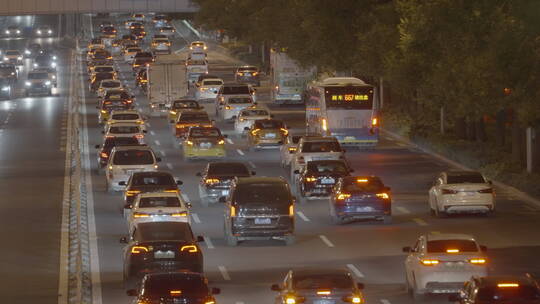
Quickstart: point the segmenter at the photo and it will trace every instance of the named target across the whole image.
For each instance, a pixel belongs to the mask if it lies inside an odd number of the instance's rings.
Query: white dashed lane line
[[[249,164],[252,168],[256,168],[256,165],[251,161],[248,162]]]
[[[297,211],[296,214],[303,220],[307,222],[311,221],[310,220],[307,216],[306,217],[302,211]]]
[[[429,224],[427,222],[420,218],[414,218],[413,221],[419,225],[422,226],[428,226]]]
[[[161,150],[159,151],[162,156],[165,157],[166,155],[165,151]]]
[[[172,170],[173,169],[173,165],[171,163],[167,163],[166,165],[168,169]]]
[[[327,238],[327,237],[323,235],[319,235],[320,238],[327,246],[332,248],[336,246]]]
[[[396,208],[396,210],[397,210],[401,213],[406,214],[410,214],[411,212],[405,207],[398,206],[394,208]]]
[[[242,155],[242,156],[246,154],[242,151],[243,150],[237,149],[237,150],[238,154]]]
[[[190,202],[189,196],[187,194],[183,193],[181,193],[182,198],[186,203],[189,202]]]
[[[153,131],[150,131],[150,134],[154,136],[157,134]]]
[[[191,216],[194,222],[198,224],[202,223],[201,222],[200,218],[199,218],[198,214],[194,213],[191,213]]]
[[[235,144],[234,143],[230,138],[226,138],[227,143],[231,144]]]
[[[382,299],[379,301],[383,304],[390,304],[392,303],[388,300],[386,299]]]
[[[360,278],[364,278],[365,277],[364,275],[355,265],[351,264],[348,264],[346,265],[349,270],[354,273],[354,275]]]
[[[160,146],[162,144],[157,140],[154,141],[156,145]]]
[[[219,269],[224,280],[230,281],[231,279],[231,277],[229,275],[225,266],[218,266],[218,270]]]
[[[208,249],[213,249],[215,248],[209,237],[205,236],[204,237],[205,244],[206,244]]]

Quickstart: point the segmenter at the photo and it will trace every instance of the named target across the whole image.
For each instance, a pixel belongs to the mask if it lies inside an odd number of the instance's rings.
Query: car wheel
[[[296,239],[294,235],[287,235],[286,237],[285,235],[284,241],[287,246],[291,246],[292,245],[295,243]]]
[[[447,217],[447,213],[443,211],[440,211],[438,207],[439,206],[436,206],[434,212],[435,212],[435,216],[438,218],[443,218]]]
[[[382,223],[386,225],[388,224],[392,224],[393,218],[392,220],[392,216],[388,215],[386,216],[384,216],[383,219]]]

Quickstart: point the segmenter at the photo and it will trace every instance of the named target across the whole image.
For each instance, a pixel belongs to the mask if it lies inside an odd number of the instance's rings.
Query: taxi
[[[289,133],[288,128],[281,120],[271,119],[264,119],[260,120],[255,120],[250,128],[246,127],[248,144],[251,150],[257,150],[262,148],[271,147],[278,147],[284,143],[285,139]]]
[[[101,104],[101,106],[99,106],[95,107],[99,110],[98,115],[98,122],[101,124],[105,123],[109,118],[110,116],[111,111],[116,110],[127,110],[131,108],[131,104],[128,103],[121,99],[104,99]]]
[[[190,127],[213,127],[213,122],[205,111],[186,111],[179,114],[175,122],[175,126],[174,133],[177,139],[183,139],[187,133]]]
[[[183,144],[183,152],[184,160],[201,159],[211,159],[216,158],[220,159],[225,158],[226,154],[225,145],[225,141],[226,135],[222,135],[219,129],[215,127],[191,127]]]
[[[183,112],[188,111],[202,110],[203,108],[197,101],[189,99],[182,99],[180,100],[176,100],[172,102],[168,117],[170,123],[174,123],[179,115]]]

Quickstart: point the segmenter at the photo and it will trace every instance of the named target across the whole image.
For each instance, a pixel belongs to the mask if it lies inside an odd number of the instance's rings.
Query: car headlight
[[[9,91],[10,89],[10,87],[8,86],[4,86],[3,88],[2,86],[2,91]]]
[[[52,75],[52,79],[56,79],[56,75]]]
[[[53,68],[57,66],[58,65],[54,62],[52,62],[51,64],[51,68],[52,66]]]
[[[21,33],[20,30],[17,30],[16,33],[19,34]]]
[[[2,58],[5,60],[3,61],[8,61],[10,59],[7,57]]]
[[[52,30],[48,30],[48,34],[52,34]]]
[[[54,60],[57,60],[57,56],[52,56],[53,61]]]
[[[36,63],[33,64],[34,67],[38,67],[38,64]]]
[[[42,31],[41,30],[37,30],[37,34],[41,35],[42,33]]]
[[[11,33],[9,32],[11,31],[7,30],[4,32],[9,35]]]
[[[11,72],[12,77],[14,74],[15,76],[15,72]]]
[[[25,86],[31,86],[31,83],[28,81],[26,81],[25,84]]]
[[[28,55],[31,54],[30,50],[25,50],[24,53]]]
[[[46,81],[45,84],[46,85],[48,86],[51,85],[51,81]]]
[[[22,56],[18,56],[17,58],[18,60],[22,60],[24,58]]]

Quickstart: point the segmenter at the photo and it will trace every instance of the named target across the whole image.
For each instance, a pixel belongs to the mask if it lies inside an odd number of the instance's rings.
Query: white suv
[[[297,170],[301,171],[308,161],[323,160],[333,160],[344,159],[344,151],[335,137],[328,137],[309,136],[300,138],[296,151],[292,155],[290,162],[290,172],[291,184],[295,184],[295,176],[294,172]]]
[[[487,274],[487,259],[485,255],[486,247],[480,246],[472,236],[461,234],[427,234],[419,237],[413,247],[404,247],[403,249],[408,255],[405,261],[406,281],[407,290],[412,297],[418,298],[428,293],[458,293],[463,286],[464,282],[469,280],[473,276],[485,277]]]
[[[189,209],[191,205],[185,202],[178,193],[166,192],[153,192],[149,193],[143,193],[136,196],[132,209],[125,209],[125,214],[128,220],[129,231],[137,224],[143,222],[166,222],[175,221],[191,223]]]
[[[151,148],[147,146],[119,146],[113,148],[106,167],[107,191],[122,191],[126,187],[123,185],[119,185],[119,182],[123,182],[127,181],[133,172],[150,171],[158,171],[158,164],[156,164],[162,160],[160,158],[155,156],[155,154]]]
[[[197,101],[202,100],[214,100],[217,96],[218,92],[220,88],[223,84],[223,80],[218,78],[207,78],[202,81],[195,91],[195,98]]]

